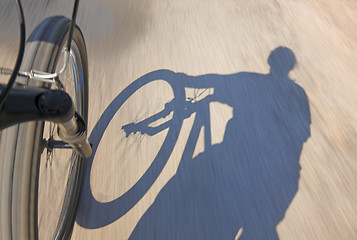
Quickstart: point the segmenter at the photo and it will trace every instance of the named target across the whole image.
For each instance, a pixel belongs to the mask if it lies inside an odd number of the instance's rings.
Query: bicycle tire
[[[37,239],[41,236],[39,220],[39,186],[41,157],[44,147],[43,141],[44,127],[44,122],[30,122],[14,126],[0,133],[1,182],[0,187],[1,192],[0,223],[0,239]],[[67,38],[70,24],[70,20],[61,16],[54,16],[46,19],[35,28],[27,42],[22,68],[27,71],[32,69],[49,72],[54,72],[62,63],[57,64],[61,56],[61,52],[65,45]],[[54,232],[49,234],[55,239],[67,239],[71,237],[79,198],[85,160],[72,150],[67,181],[64,192],[63,201],[60,201],[60,209],[58,215],[58,222],[53,226]],[[76,90],[74,103],[77,111],[87,123],[88,113],[88,68],[86,48],[83,36],[77,25],[74,30],[72,42],[73,52],[71,56],[75,86]],[[31,86],[39,86],[50,89],[51,85],[23,78],[18,80],[19,83]],[[51,169],[55,172],[59,169]],[[45,233],[48,229],[43,229]]]

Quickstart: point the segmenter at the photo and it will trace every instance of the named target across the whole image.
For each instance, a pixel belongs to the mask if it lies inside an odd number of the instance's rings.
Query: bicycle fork
[[[8,127],[12,125],[30,121],[50,121],[59,125],[58,134],[61,139],[68,144],[78,153],[83,157],[88,158],[92,152],[92,148],[87,138],[86,127],[85,123],[81,116],[77,113],[75,111],[71,97],[66,92],[59,90],[47,90],[42,88],[30,87],[20,85],[16,85],[11,89],[4,105],[0,111],[0,130]],[[47,146],[62,148],[67,148],[67,144],[55,141],[50,144],[47,144]],[[4,85],[0,85],[0,93],[5,87]]]

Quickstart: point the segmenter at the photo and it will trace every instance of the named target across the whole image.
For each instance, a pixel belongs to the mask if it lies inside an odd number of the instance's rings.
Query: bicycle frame
[[[61,90],[49,90],[41,88],[22,86],[17,83],[15,87],[15,81],[18,76],[21,76],[40,81],[54,83],[59,81],[58,77],[65,69],[69,60],[74,29],[76,24],[76,20],[79,2],[79,0],[75,0],[73,9],[71,22],[66,46],[64,50],[64,65],[61,70],[55,73],[49,73],[33,70],[33,69],[28,72],[21,72],[19,71],[23,58],[25,46],[25,21],[22,6],[20,0],[15,0],[17,6],[20,24],[20,44],[19,51],[15,66],[13,70],[1,68],[1,74],[11,74],[10,78],[7,85],[0,85],[1,96],[0,97],[0,130],[8,127],[12,125],[29,121],[51,121],[57,123],[59,127],[59,133],[60,137],[70,144],[78,153],[85,157],[91,156],[91,147],[87,140],[85,123],[81,117],[75,112],[72,100],[66,92]]]

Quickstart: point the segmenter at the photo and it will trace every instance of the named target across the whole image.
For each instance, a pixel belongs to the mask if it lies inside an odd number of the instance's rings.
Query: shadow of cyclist
[[[233,118],[227,123],[223,142],[215,145],[196,157],[192,157],[200,130],[193,127],[178,169],[176,174],[161,191],[153,204],[140,220],[132,234],[130,239],[234,239],[237,235],[238,229],[242,230],[240,239],[278,239],[276,228],[278,223],[282,220],[286,211],[297,191],[300,172],[299,160],[303,145],[310,136],[310,112],[307,98],[304,90],[290,79],[288,75],[296,63],[295,56],[289,48],[280,47],[271,52],[268,61],[271,69],[269,74],[248,73],[244,72],[230,75],[212,74],[194,77],[176,73],[177,84],[183,84],[187,87],[202,88],[214,88],[213,100],[233,106]],[[206,122],[209,118],[200,120]]]

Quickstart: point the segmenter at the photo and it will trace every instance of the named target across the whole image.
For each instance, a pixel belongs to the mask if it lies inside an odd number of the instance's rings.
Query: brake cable
[[[18,55],[16,61],[13,72],[12,73],[9,79],[7,86],[0,96],[0,111],[2,108],[3,104],[4,104],[9,93],[14,84],[16,79],[23,59],[25,46],[25,39],[26,35],[25,26],[25,20],[23,12],[23,9],[20,0],[15,0],[17,8],[18,15],[20,27],[20,39]]]

